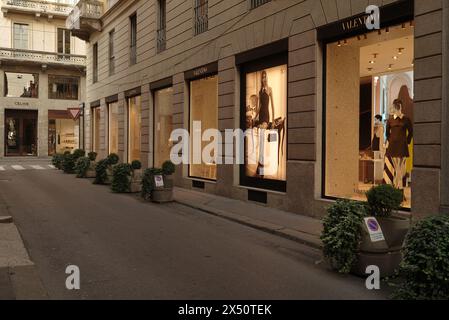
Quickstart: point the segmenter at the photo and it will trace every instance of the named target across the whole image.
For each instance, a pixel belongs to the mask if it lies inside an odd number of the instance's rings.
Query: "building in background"
[[[245,165],[223,165],[220,161],[178,166],[176,184],[182,187],[263,204],[304,215],[323,216],[327,205],[337,199],[363,199],[364,192],[374,185],[388,183],[404,190],[403,210],[406,215],[425,216],[447,211],[449,206],[449,111],[449,43],[449,9],[446,1],[397,0],[374,2],[381,5],[381,29],[369,31],[365,25],[367,0],[344,1],[244,0],[235,1],[203,0],[140,0],[104,1],[80,0],[67,20],[75,36],[88,41],[86,128],[86,147],[104,156],[111,152],[118,153],[122,161],[141,160],[145,166],[158,166],[170,157],[171,142],[169,136],[173,129],[181,128],[202,133],[208,129],[243,129],[250,133],[245,141]],[[194,121],[201,121],[203,128],[194,128]]]
[[[0,157],[21,156],[33,156],[46,157],[78,148],[82,139],[82,128],[75,112],[70,113],[68,109],[81,107],[85,95],[85,75],[86,61],[84,41],[72,36],[71,31],[66,28],[66,19],[76,1],[72,0],[59,1],[15,0],[2,0],[0,4],[1,8],[0,25]]]

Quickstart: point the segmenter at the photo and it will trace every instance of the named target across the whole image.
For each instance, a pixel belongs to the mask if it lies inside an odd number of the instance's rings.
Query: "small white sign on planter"
[[[370,235],[371,240],[373,243],[376,242],[385,241],[385,238],[382,230],[379,223],[375,217],[367,217],[369,218],[365,218],[365,223],[368,231]]]
[[[161,175],[156,175],[154,178],[155,182],[155,186],[158,188],[162,188],[164,187],[164,183],[163,176]]]

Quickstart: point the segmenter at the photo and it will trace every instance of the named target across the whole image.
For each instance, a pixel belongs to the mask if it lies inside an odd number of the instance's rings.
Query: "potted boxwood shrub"
[[[96,166],[96,162],[97,156],[98,156],[96,152],[89,152],[88,155],[89,161],[90,159],[90,164],[88,169],[86,173],[86,178],[95,178],[96,174],[95,168]]]
[[[357,255],[362,237],[362,231],[364,220],[366,216],[366,208],[363,203],[349,200],[339,200],[327,209],[327,215],[323,221],[323,231],[321,237],[323,244],[323,252],[324,258],[328,260],[333,269],[341,273],[349,273],[352,269],[357,260]]]
[[[360,275],[365,275],[366,267],[370,265],[375,265],[379,267],[382,276],[391,276],[398,268],[402,258],[401,251],[406,236],[411,224],[411,220],[394,215],[395,212],[400,209],[401,204],[403,200],[403,192],[389,185],[379,185],[371,189],[366,193],[367,199],[366,207],[368,216],[376,218],[381,228],[384,235],[385,241],[373,242],[371,241],[367,227],[363,224],[365,232],[363,232],[358,255],[357,263],[354,267],[353,273]]]
[[[131,170],[130,190],[131,193],[140,193],[142,190],[142,179],[143,175],[142,168],[142,164],[140,161],[136,160],[131,162],[131,166],[132,172]]]
[[[113,172],[112,185],[111,187],[113,192],[120,193],[136,193],[141,192],[142,187],[141,178],[142,175],[139,172],[142,166],[140,161],[133,161],[132,164],[119,164],[113,167]]]
[[[64,155],[62,154],[54,154],[52,158],[52,164],[56,169],[61,170],[63,169],[62,165],[64,157]]]
[[[165,203],[173,201],[173,187],[166,187],[165,182],[166,178],[162,169],[158,168],[152,168],[146,170],[143,176],[142,181],[142,195],[144,199],[159,203]],[[155,179],[158,177],[162,177],[163,186],[157,186]]]
[[[77,178],[85,178],[87,177],[87,173],[89,169],[91,162],[89,158],[87,157],[82,157],[78,159],[75,166],[75,172],[77,176]]]
[[[417,223],[411,230],[407,236],[403,250],[403,258],[397,276],[399,282],[396,286],[396,290],[393,296],[395,299],[412,300],[449,300],[449,216],[445,215],[441,215],[425,219]]]
[[[76,163],[78,159],[85,156],[85,151],[80,149],[76,149],[72,154],[70,152],[66,152],[63,157],[62,164],[62,168],[64,172],[64,173],[71,174],[75,173],[75,169]]]
[[[119,162],[119,158],[118,155],[114,154],[110,154],[107,158],[101,160],[96,164],[95,168],[96,174],[95,179],[93,183],[95,184],[108,185],[112,183],[113,173],[112,174],[113,166],[115,165]]]

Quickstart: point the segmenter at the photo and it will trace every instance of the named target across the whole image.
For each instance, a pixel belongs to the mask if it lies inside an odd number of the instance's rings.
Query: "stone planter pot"
[[[365,225],[364,226],[357,262],[352,271],[355,274],[361,276],[366,276],[366,268],[371,265],[377,266],[380,268],[381,276],[384,277],[392,276],[398,268],[402,258],[401,250],[403,246],[406,236],[411,226],[411,221],[409,219],[394,217],[388,218],[377,218],[384,235],[386,241],[382,241],[373,243],[370,238],[368,231]]]
[[[135,170],[132,174],[130,181],[130,193],[140,193],[142,190],[142,178],[143,174],[142,170]]]
[[[111,185],[113,180],[113,169],[112,167],[108,167],[106,170],[107,174],[107,178],[105,182],[103,183],[106,185]]]
[[[153,202],[160,203],[165,203],[172,202],[173,200],[173,189],[167,188],[159,188],[161,189],[157,189],[153,190],[151,197],[151,199]]]
[[[172,176],[166,175],[164,177],[164,187],[168,189],[173,189],[174,187],[174,180]]]
[[[86,178],[94,178],[96,177],[96,173],[95,168],[96,164],[95,163],[91,163],[90,167],[89,168],[86,173]]]

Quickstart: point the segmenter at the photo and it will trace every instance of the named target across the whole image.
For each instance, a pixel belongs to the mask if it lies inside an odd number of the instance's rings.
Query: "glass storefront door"
[[[37,111],[19,110],[6,110],[5,115],[5,156],[37,156],[37,123],[38,113]]]

